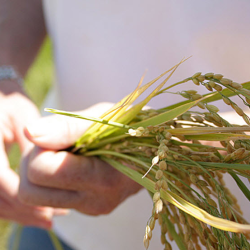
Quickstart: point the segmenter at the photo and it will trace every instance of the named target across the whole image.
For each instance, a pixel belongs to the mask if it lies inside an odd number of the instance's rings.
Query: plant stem
[[[64,250],[64,248],[63,248],[61,243],[60,242],[58,238],[52,230],[48,230],[48,235],[49,233],[50,238],[55,249],[56,250]]]
[[[23,228],[23,226],[19,224],[18,223],[16,230],[15,238],[14,239],[14,243],[13,250],[18,250],[20,244],[20,240]]]

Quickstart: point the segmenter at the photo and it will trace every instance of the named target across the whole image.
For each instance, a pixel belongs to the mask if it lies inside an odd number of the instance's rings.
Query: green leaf
[[[103,124],[116,127],[127,129],[131,128],[130,126],[115,122],[106,120],[99,118],[92,117],[86,116],[84,116],[70,112],[64,111],[48,108],[45,109],[45,111],[50,112],[56,114],[67,116],[75,118],[83,119],[85,120],[92,121],[94,122]]]
[[[237,126],[239,127],[200,127],[182,128],[168,129],[168,133],[169,132],[174,135],[190,135],[205,134],[222,133],[226,133],[246,132],[250,132],[250,127],[248,126],[241,127]]]
[[[174,205],[183,211],[194,217],[199,220],[213,227],[223,230],[238,233],[246,232],[244,233],[250,232],[250,225],[241,224],[231,221],[216,217],[209,214],[205,211],[183,199],[174,193],[170,191],[166,191],[161,188],[160,194],[161,192],[161,198],[165,201],[167,201]],[[149,191],[153,193],[155,192],[154,186],[155,184],[153,181],[147,178],[142,178],[143,175],[134,170],[129,168],[118,162],[112,159],[106,157],[101,155],[101,159],[107,162],[116,169],[124,174],[144,187]]]
[[[167,111],[165,112],[150,118],[137,123],[133,124],[133,127],[137,128],[138,127],[143,126],[141,127],[146,127],[150,125],[155,126],[155,125],[159,125],[161,124],[169,121],[186,112],[187,111],[199,102],[201,100],[197,100],[183,105],[175,108],[169,111]]]
[[[115,106],[114,110],[116,110],[114,115],[109,111],[107,116],[103,115],[102,118],[115,122],[123,124],[127,124],[134,119],[134,118],[141,110],[158,92],[164,85],[168,80],[180,64],[184,62],[184,61],[188,59],[184,59],[179,63],[153,80],[137,89],[127,96],[121,101],[117,104]],[[82,137],[80,137],[76,143],[76,148],[84,144],[92,143],[95,139],[99,139],[109,135],[116,132],[118,130],[115,128],[110,128],[102,124],[103,125],[94,124],[86,131]],[[131,107],[130,110],[126,108],[131,104],[147,89],[154,83],[169,72],[171,72],[167,78],[154,89],[143,101],[136,105]],[[126,100],[129,100],[127,104],[123,105],[122,101],[126,102]]]
[[[250,201],[250,192],[249,190],[238,176],[232,171],[228,171],[228,172],[232,177],[234,179],[238,186],[244,194],[246,198]]]
[[[189,140],[198,140],[215,141],[225,141],[229,140],[246,139],[250,139],[250,137],[249,135],[239,134],[228,134],[217,133],[213,134],[209,134],[193,135],[185,135],[185,138]]]

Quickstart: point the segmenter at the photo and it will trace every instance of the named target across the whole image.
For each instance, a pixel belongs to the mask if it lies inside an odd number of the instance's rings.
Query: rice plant
[[[249,118],[239,106],[231,100],[231,96],[237,96],[248,108],[250,104],[250,82],[240,84],[226,78],[220,74],[209,73],[203,74],[199,72],[181,81],[164,88],[164,86],[171,76],[182,62],[175,66],[152,81],[144,85],[140,83],[136,89],[99,118],[85,117],[69,112],[51,109],[45,109],[50,112],[93,121],[94,122],[75,144],[72,152],[88,156],[96,156],[103,160],[147,189],[152,197],[152,212],[147,223],[143,243],[146,249],[149,247],[153,229],[157,220],[161,228],[161,240],[164,250],[172,250],[171,241],[175,241],[180,250],[204,249],[213,250],[220,250],[224,249],[235,250],[239,249],[243,250],[250,249],[249,236],[250,228],[243,216],[236,198],[225,184],[222,176],[226,173],[230,174],[246,198],[250,201],[250,192],[242,180],[242,178],[250,179],[250,136],[246,133],[250,131],[250,123]],[[189,82],[190,80],[196,85],[202,85],[208,90],[208,94],[202,95],[195,90],[188,90],[175,93],[183,97],[184,101],[158,109],[143,109],[148,102],[159,95],[170,95],[169,91],[172,87]],[[218,100],[221,100],[228,105],[245,121],[246,125],[242,126],[230,123],[218,114],[218,108],[210,103]],[[151,86],[159,81],[161,81],[151,93],[142,101],[134,105],[134,101]]]

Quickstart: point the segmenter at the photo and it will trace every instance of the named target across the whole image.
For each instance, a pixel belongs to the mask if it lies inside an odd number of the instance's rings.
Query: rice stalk
[[[152,196],[153,204],[153,209],[148,221],[143,241],[145,248],[149,246],[156,220],[158,220],[161,228],[161,240],[164,249],[171,249],[171,240],[175,241],[181,250],[201,249],[202,246],[209,250],[218,249],[250,249],[249,238],[250,226],[243,216],[236,198],[225,184],[222,176],[226,173],[230,174],[243,194],[250,200],[250,191],[241,178],[250,180],[250,134],[248,136],[250,120],[246,113],[234,102],[230,98],[237,95],[239,100],[248,107],[250,107],[250,82],[239,84],[219,74],[209,73],[203,74],[199,72],[190,77],[164,88],[163,87],[180,63],[171,69],[142,87],[141,82],[133,92],[122,100],[100,118],[79,117],[79,115],[52,109],[46,109],[50,112],[83,119],[91,119],[94,123],[76,143],[74,153],[82,154],[86,156],[95,156],[100,158],[147,189]],[[187,90],[173,93],[182,96],[186,100],[156,110],[152,109],[143,110],[144,106],[152,99],[162,94],[169,95],[169,89],[189,81],[206,88],[210,93],[202,95],[195,90]],[[246,125],[242,126],[231,124],[218,114],[218,108],[209,103],[220,100],[229,106],[245,121]],[[130,105],[150,86],[165,76],[165,73],[170,73],[144,100],[134,106]],[[214,142],[207,146],[207,141]],[[191,108],[198,107],[199,111]],[[132,165],[133,169],[127,166]]]

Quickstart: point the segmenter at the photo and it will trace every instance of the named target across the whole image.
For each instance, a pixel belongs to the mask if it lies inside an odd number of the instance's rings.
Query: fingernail
[[[45,210],[41,211],[37,210],[35,211],[34,212],[34,213],[37,217],[47,221],[51,221],[53,216],[53,214],[52,210],[47,210],[43,211]]]
[[[69,209],[54,209],[54,213],[53,214],[54,216],[67,215],[71,212],[70,211]]]
[[[49,123],[47,122],[43,122],[40,120],[35,122],[34,122],[28,125],[25,130],[25,133],[29,135],[28,136],[35,138],[43,136],[49,134],[51,132],[51,128]]]

